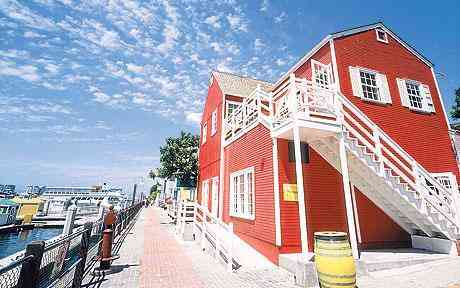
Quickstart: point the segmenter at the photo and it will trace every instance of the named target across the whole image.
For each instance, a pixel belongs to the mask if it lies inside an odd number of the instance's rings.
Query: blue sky
[[[442,5],[422,5],[417,1],[362,1],[248,1],[218,0],[214,1],[178,0],[139,1],[61,0],[14,1],[0,0],[0,138],[0,183],[10,184],[73,185],[89,185],[105,180],[117,185],[130,185],[159,163],[159,147],[167,136],[177,135],[181,129],[198,133],[198,123],[205,98],[210,70],[215,69],[248,75],[273,82],[328,33],[381,20],[395,32],[435,63],[437,71],[446,75],[439,82],[447,107],[453,103],[453,90],[460,86],[459,65],[459,34],[458,5],[456,1],[443,1]]]

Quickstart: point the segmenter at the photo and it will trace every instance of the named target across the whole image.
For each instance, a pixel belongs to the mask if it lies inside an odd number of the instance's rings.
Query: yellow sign
[[[194,199],[191,199],[192,194],[190,189],[184,187],[180,187],[179,190],[180,199],[183,201],[191,201]]]
[[[297,186],[296,184],[283,184],[283,200],[286,201],[298,201],[298,197]]]

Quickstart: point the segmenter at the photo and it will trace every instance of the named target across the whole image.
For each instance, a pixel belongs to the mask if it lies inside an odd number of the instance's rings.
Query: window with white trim
[[[215,133],[216,135],[217,129],[217,109],[216,109],[212,112],[211,123],[211,135],[212,137]]]
[[[409,99],[410,105],[413,108],[418,109],[422,109],[422,98],[420,90],[420,85],[418,84],[419,83],[406,81],[406,88]]]
[[[397,78],[397,83],[401,100],[401,105],[410,108],[408,109],[430,113],[436,112],[433,103],[429,86],[425,84],[419,82],[415,80],[405,79],[401,79]]]
[[[376,77],[376,73],[361,70],[360,73],[360,79],[362,87],[363,93],[363,97],[367,99],[378,101],[382,100],[381,99],[379,93],[379,89],[377,85]]]
[[[205,122],[202,127],[202,144],[205,144],[207,139],[206,140],[207,136],[207,122]]]
[[[228,117],[230,115],[237,109],[241,106],[241,103],[239,102],[227,101],[226,104],[226,117]]]
[[[349,69],[353,93],[353,95],[359,97],[364,100],[386,104],[392,103],[392,101],[387,80],[386,75],[370,69],[358,67],[354,67],[350,66]]]
[[[322,88],[328,89],[331,81],[330,72],[330,66],[317,61],[313,59],[311,60],[312,72],[312,76],[313,84],[318,86]]]
[[[252,220],[255,219],[255,211],[254,170],[254,166],[246,169],[235,172],[230,175],[230,214],[231,216],[243,218]]]
[[[376,29],[376,34],[377,40],[384,43],[388,43],[388,38],[387,34],[384,30],[378,29]]]

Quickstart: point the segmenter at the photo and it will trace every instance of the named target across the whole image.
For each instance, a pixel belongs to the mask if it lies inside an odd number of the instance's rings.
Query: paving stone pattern
[[[217,262],[210,251],[202,252],[198,242],[186,242],[179,240],[174,231],[174,227],[165,213],[157,208],[150,207],[141,212],[137,221],[133,228],[127,236],[119,252],[120,258],[113,263],[113,272],[102,277],[90,279],[86,279],[87,283],[84,287],[124,287],[122,288],[137,287],[199,288],[203,287],[216,288],[282,288],[295,288],[293,275],[275,266],[268,269],[250,269],[240,268],[237,272],[229,273],[223,264]],[[369,276],[358,279],[359,288],[368,287],[376,288],[385,287],[397,288],[408,287],[426,288],[451,287],[460,283],[460,257],[447,260],[443,260],[397,269],[374,272]]]

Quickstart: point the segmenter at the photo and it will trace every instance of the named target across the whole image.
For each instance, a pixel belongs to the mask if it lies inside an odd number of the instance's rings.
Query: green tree
[[[198,159],[199,137],[198,135],[193,135],[189,132],[182,131],[179,137],[167,137],[165,145],[160,147],[160,168],[157,170],[155,175],[165,179],[177,178],[181,185],[188,186],[196,186],[196,183],[198,175]]]
[[[453,107],[452,105],[452,109],[450,112],[451,117],[455,119],[460,119],[460,88],[459,88],[455,90],[455,103]]]

